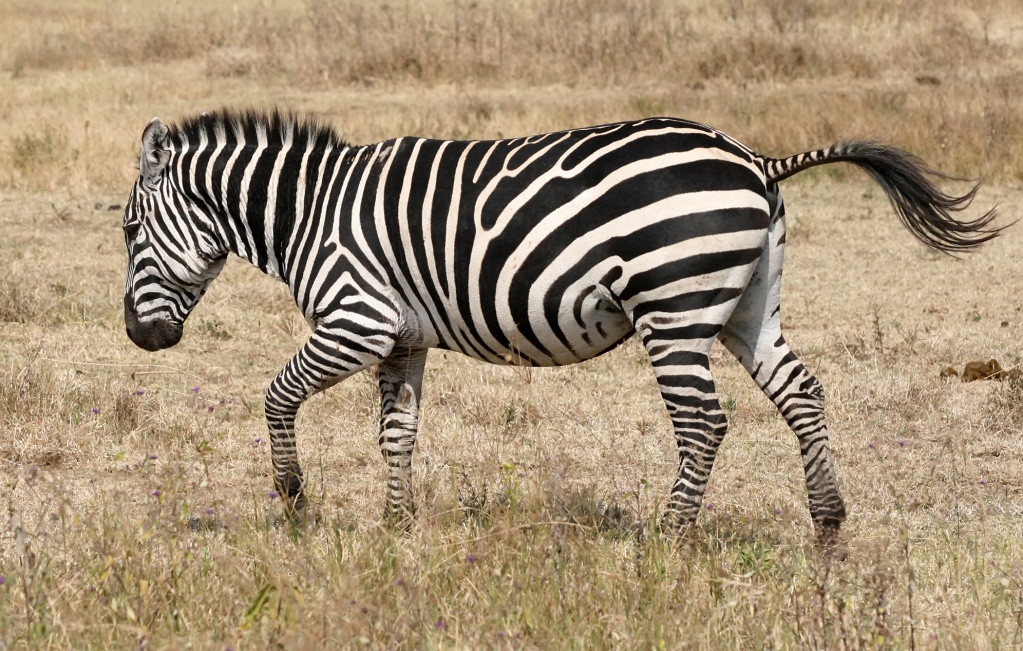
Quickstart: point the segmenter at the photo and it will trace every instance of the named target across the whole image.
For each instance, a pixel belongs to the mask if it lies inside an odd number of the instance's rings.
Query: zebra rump
[[[846,514],[831,458],[822,387],[789,347],[781,331],[781,282],[787,226],[779,182],[811,166],[845,161],[863,168],[884,190],[901,222],[924,244],[949,254],[969,251],[999,235],[994,209],[970,221],[955,217],[975,199],[977,185],[958,197],[935,187],[949,178],[898,148],[870,141],[849,141],[782,159],[765,158],[718,130],[686,120],[655,118],[496,141],[444,141],[409,137],[363,146],[349,145],[330,128],[286,114],[224,111],[198,116],[171,128],[154,118],[143,132],[138,175],[125,209],[124,232],[128,256],[124,303],[127,335],[138,346],[153,351],[178,343],[185,320],[233,252],[286,284],[311,327],[311,337],[269,385],[264,399],[275,485],[296,514],[306,502],[295,436],[296,412],[309,397],[372,365],[378,369],[380,408],[379,446],[388,468],[386,517],[406,525],[413,511],[411,462],[418,429],[422,383],[428,349],[444,347],[490,363],[550,366],[591,360],[636,334],[650,359],[674,431],[679,464],[662,521],[677,530],[695,522],[717,450],[728,428],[708,364],[713,341],[721,340],[777,408],[799,440],[811,516],[821,541],[833,541]]]

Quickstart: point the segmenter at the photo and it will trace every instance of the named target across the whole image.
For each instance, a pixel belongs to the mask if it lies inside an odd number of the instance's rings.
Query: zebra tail
[[[851,162],[865,171],[881,186],[900,220],[912,234],[928,246],[951,255],[972,250],[980,245],[997,237],[1006,226],[994,227],[992,223],[997,214],[995,207],[974,220],[959,220],[951,213],[960,212],[970,206],[980,186],[979,182],[961,196],[948,194],[935,187],[935,181],[956,181],[960,180],[933,169],[916,156],[896,147],[872,141],[853,140],[837,143],[824,149],[799,154],[783,159],[763,158],[768,183],[780,181],[811,167],[836,162]]]

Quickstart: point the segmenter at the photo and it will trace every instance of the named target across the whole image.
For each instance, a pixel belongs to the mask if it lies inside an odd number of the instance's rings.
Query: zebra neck
[[[303,218],[306,176],[304,152],[294,152],[284,148],[259,148],[245,161],[244,149],[240,148],[241,155],[230,155],[220,178],[207,179],[209,188],[197,178],[190,194],[214,216],[212,228],[218,235],[226,252],[233,252],[273,278],[285,279],[285,251],[297,221]]]

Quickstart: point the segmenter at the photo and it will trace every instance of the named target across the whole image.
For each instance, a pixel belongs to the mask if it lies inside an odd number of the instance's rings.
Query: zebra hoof
[[[395,507],[389,505],[384,509],[383,522],[384,526],[389,529],[397,532],[408,533],[412,530],[415,519],[415,508]]]
[[[306,505],[306,499],[304,495],[302,478],[300,476],[292,475],[287,478],[286,486],[280,482],[276,482],[276,489],[284,503],[286,512],[290,515],[297,515],[305,509]]]
[[[307,503],[303,493],[301,492],[296,495],[285,498],[286,513],[292,518],[300,518],[306,511]]]
[[[294,533],[307,533],[315,530],[326,521],[321,511],[314,506],[303,506],[301,510],[297,510],[290,508],[285,508],[274,515],[270,521],[273,527],[283,527]]]
[[[660,535],[667,540],[671,540],[680,546],[688,540],[692,538],[692,532],[695,519],[686,517],[678,511],[669,508],[661,517],[658,528]]]
[[[816,540],[817,546],[825,560],[841,562],[845,561],[848,555],[847,543],[841,533],[840,527],[836,524],[826,524],[817,528],[816,533]]]

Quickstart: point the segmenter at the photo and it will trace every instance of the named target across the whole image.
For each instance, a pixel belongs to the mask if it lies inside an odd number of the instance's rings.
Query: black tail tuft
[[[776,182],[816,165],[842,161],[852,163],[866,171],[883,189],[900,220],[914,236],[930,247],[949,254],[968,252],[998,236],[1005,227],[991,226],[997,214],[994,208],[974,220],[961,221],[951,214],[970,206],[980,186],[976,184],[966,194],[959,196],[947,194],[936,187],[934,181],[954,181],[959,180],[931,168],[918,157],[896,147],[872,141],[845,141],[824,149],[783,159],[764,159],[769,182]]]

